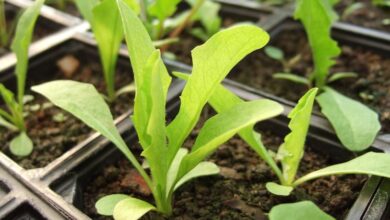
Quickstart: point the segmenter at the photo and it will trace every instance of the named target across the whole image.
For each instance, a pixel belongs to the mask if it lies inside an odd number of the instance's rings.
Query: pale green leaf
[[[338,137],[344,146],[353,151],[360,151],[369,147],[373,142],[381,127],[379,120],[378,114],[373,111],[366,106],[358,102],[339,93],[332,89],[327,87],[324,92],[317,97],[317,100],[321,107],[321,111],[329,120],[335,130]]]
[[[283,204],[275,206],[272,208],[269,214],[269,219],[272,220],[308,220],[312,219],[319,220],[336,220],[333,217],[325,213],[312,202],[310,201],[303,201],[301,202],[291,203],[287,204]]]
[[[333,82],[341,79],[348,78],[354,78],[358,76],[358,74],[353,72],[338,72],[333,74],[329,77],[328,82]]]
[[[172,15],[176,10],[177,6],[180,1],[181,0],[154,0],[154,2],[148,7],[148,11],[150,15],[157,17],[159,20],[163,20]]]
[[[329,68],[336,62],[332,59],[342,53],[336,42],[331,37],[331,26],[337,19],[337,15],[333,9],[329,1],[325,0],[298,0],[294,17],[302,22],[306,31],[312,51],[315,68],[314,73],[314,77],[316,81],[316,86],[321,88],[325,85],[327,76],[329,73]]]
[[[219,167],[214,163],[212,162],[201,162],[194,168],[181,178],[176,184],[174,188],[174,192],[176,190],[185,183],[195,178],[197,178],[203,176],[215,175],[219,173],[220,171]]]
[[[310,180],[325,176],[333,175],[356,174],[363,174],[379,176],[387,178],[390,178],[390,155],[385,153],[370,152],[349,161],[324,168],[310,173],[300,178],[294,182],[294,186],[296,186]]]
[[[361,2],[355,2],[351,4],[343,11],[342,16],[343,19],[349,18],[347,17],[349,16],[358,10],[359,10],[365,7],[365,6],[366,5]]]
[[[258,101],[243,102],[235,105],[227,110],[217,114],[208,120],[202,128],[197,138],[190,154],[187,155],[183,160],[179,177],[184,175],[195,167],[199,163],[214,152],[218,147],[244,128],[251,126],[260,121],[271,118],[278,115],[282,111],[282,107],[276,102],[268,100],[256,100]]]
[[[136,220],[140,218],[149,211],[157,209],[152,205],[144,201],[134,198],[128,198],[123,200],[118,203],[117,204],[114,209],[113,216],[115,220]]]
[[[300,76],[290,73],[277,73],[273,74],[273,77],[277,79],[282,79],[291,81],[297,83],[303,84],[308,86],[310,83],[308,79],[304,77]]]
[[[291,131],[284,139],[284,143],[280,146],[277,157],[281,160],[283,171],[283,176],[286,184],[290,184],[294,181],[295,177],[297,171],[302,157],[304,153],[304,147],[306,138],[310,123],[311,115],[315,98],[318,90],[317,88],[313,88],[306,93],[298,102],[298,103],[288,116],[291,119],[288,126]]]
[[[253,130],[253,126],[249,126],[239,131],[238,135],[245,141],[271,168],[280,179],[282,179],[282,174],[279,168],[271,156],[267,152],[269,151],[265,147],[261,141],[261,137],[260,134]],[[232,92],[227,89],[222,85],[218,85],[212,96],[211,96],[209,100],[209,104],[214,108],[217,113],[222,113],[220,112],[226,111],[235,105],[243,102],[245,102]],[[177,77],[186,80],[190,77],[188,76],[190,75],[177,72],[172,73]],[[283,106],[280,105],[279,107],[274,109],[275,113],[279,114],[283,112]]]
[[[272,182],[268,182],[266,185],[266,189],[273,194],[280,196],[289,196],[291,192],[292,192],[294,188],[290,186],[286,186],[280,185],[276,183]]]
[[[175,154],[198,121],[201,110],[213,93],[218,84],[223,80],[230,71],[240,60],[253,51],[262,47],[268,42],[269,36],[266,32],[256,26],[248,25],[240,25],[223,30],[214,35],[204,44],[195,48],[192,52],[193,66],[193,70],[183,91],[181,97],[181,104],[179,112],[176,117],[168,127],[168,138],[170,145],[170,155]],[[171,156],[170,162],[173,158]]]
[[[99,132],[111,141],[124,153],[128,155],[130,152],[115,126],[108,106],[93,85],[69,80],[56,80],[36,86],[32,86],[32,90],[46,97],[55,105],[69,112],[81,120],[90,127]]]
[[[205,41],[214,34],[218,32],[221,28],[221,24],[222,22],[220,16],[219,18],[219,13],[221,6],[219,3],[208,0],[205,0],[198,10],[197,11],[193,18],[193,20],[199,20],[204,28],[205,31],[203,32],[207,37],[201,40]],[[196,5],[198,0],[187,0],[193,8]],[[197,34],[202,33],[199,31],[195,31],[199,33]]]
[[[273,59],[281,61],[284,60],[284,52],[279,48],[272,46],[266,46],[264,49],[265,54],[269,57]]]
[[[25,132],[21,132],[20,134],[11,140],[10,145],[10,149],[11,153],[17,156],[21,156],[22,157],[27,156],[32,152],[33,148],[33,144],[31,140]]]
[[[115,69],[117,61],[119,48],[123,39],[123,33],[121,21],[118,9],[115,0],[104,0],[93,9],[93,30],[95,38],[97,42],[100,54],[100,58],[103,65],[103,71],[106,84],[108,97],[112,101],[115,97]]]
[[[135,87],[134,83],[130,83],[132,84],[129,84],[121,88],[117,91],[116,91],[115,95],[118,97],[124,94],[130,93],[134,93],[135,91]]]
[[[23,105],[23,98],[25,91],[25,83],[27,74],[28,60],[28,52],[30,43],[31,43],[33,31],[40,12],[40,10],[45,0],[35,0],[23,13],[19,19],[11,46],[12,51],[14,52],[17,58],[17,62],[15,72],[17,79],[17,86],[18,92],[17,99],[20,105]]]
[[[125,199],[130,198],[128,195],[122,194],[114,194],[106,196],[105,196],[101,198],[96,202],[95,207],[97,211],[97,213],[101,215],[112,216],[114,211],[115,206],[121,201]]]
[[[167,181],[166,188],[168,189],[166,192],[166,197],[168,197],[170,192],[173,191],[174,186],[181,163],[185,155],[186,156],[188,154],[188,150],[184,148],[180,148],[171,164],[167,174]]]

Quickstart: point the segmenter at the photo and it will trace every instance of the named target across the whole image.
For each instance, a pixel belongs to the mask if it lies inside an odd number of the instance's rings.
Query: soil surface
[[[369,28],[376,29],[390,33],[390,7],[380,6],[374,5],[372,0],[342,0],[337,6],[336,4],[336,9],[342,21]],[[348,14],[344,13],[347,8],[351,5],[356,3],[362,4],[362,7]]]
[[[290,197],[275,196],[266,191],[265,183],[272,181],[277,181],[276,177],[264,162],[248,147],[246,143],[237,137],[235,137],[221,146],[209,159],[217,164],[221,169],[221,174],[215,176],[200,178],[186,184],[175,193],[173,216],[168,219],[260,219],[264,219],[264,213],[269,212],[272,207],[278,204],[306,200],[310,200],[316,203],[320,208],[338,219],[342,219],[356,199],[367,177],[358,175],[334,176],[326,178],[321,178],[299,186]],[[127,160],[123,159],[112,165],[106,166],[89,180],[83,195],[83,205],[82,210],[93,219],[112,219],[98,215],[94,207],[96,201],[103,196],[115,193],[122,193],[153,202],[149,191],[145,184]],[[308,146],[302,161],[298,175],[299,176],[334,163],[328,156],[319,154],[312,150],[311,146]],[[282,137],[265,130],[262,134],[263,144],[275,151],[282,142]],[[191,147],[199,130],[197,128],[186,143],[185,147]],[[147,214],[143,219],[158,219],[155,213]]]
[[[61,26],[39,16],[34,30],[32,42],[36,41],[57,31],[60,30]],[[11,28],[16,24],[16,19],[22,11],[18,8],[17,7],[6,4],[6,17],[7,27],[10,32],[12,29],[15,30],[15,29]],[[10,38],[9,45],[5,45],[7,46],[3,48],[0,48],[0,56],[1,56],[9,52],[10,52],[10,45],[12,41],[14,33],[15,32],[13,30],[11,36]]]
[[[45,166],[68,150],[87,138],[93,131],[83,123],[69,114],[60,109],[50,105],[49,101],[43,97],[36,94],[31,94],[35,96],[33,101],[27,103],[26,108],[29,113],[25,120],[29,136],[32,140],[34,144],[34,151],[27,157],[22,158],[14,156],[9,152],[9,143],[17,133],[1,128],[0,129],[0,142],[1,150],[23,167],[29,169],[41,167]],[[47,81],[58,79],[70,79],[94,84],[101,93],[105,93],[105,85],[100,65],[97,61],[86,54],[78,54],[70,55],[61,56],[60,59],[69,59],[73,60],[73,64],[67,63],[67,67],[74,66],[73,74],[65,74],[63,69],[56,67],[56,64],[47,63],[41,65],[43,70],[45,65],[50,65],[54,67],[48,69],[55,71],[54,74],[46,73],[51,77],[42,79],[38,78],[30,77],[28,87]],[[115,117],[129,111],[132,106],[133,95],[129,93],[120,96],[110,107]],[[132,75],[129,68],[119,66],[116,75],[116,87],[120,88],[132,82]]]

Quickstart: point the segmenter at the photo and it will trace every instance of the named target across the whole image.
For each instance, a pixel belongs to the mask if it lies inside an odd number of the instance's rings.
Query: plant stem
[[[155,40],[159,40],[163,37],[164,33],[164,25],[165,19],[161,19],[161,21],[160,19],[157,27],[157,35]]]
[[[7,44],[8,38],[7,27],[5,14],[4,1],[5,0],[0,0],[0,47],[5,47]]]
[[[198,0],[195,5],[191,8],[191,10],[184,21],[176,28],[173,30],[169,36],[169,38],[177,38],[182,32],[191,20],[192,18],[200,8],[205,1],[206,0]],[[160,49],[162,53],[163,52],[166,51],[169,47],[169,45],[166,45]]]

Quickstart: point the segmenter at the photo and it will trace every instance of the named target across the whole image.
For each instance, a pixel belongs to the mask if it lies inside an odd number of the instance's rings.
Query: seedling
[[[381,126],[377,114],[366,106],[331,89],[328,84],[335,81],[348,77],[355,77],[356,73],[342,72],[329,75],[329,69],[335,64],[334,58],[339,55],[341,51],[336,42],[331,37],[330,32],[332,24],[337,19],[337,15],[333,10],[329,1],[315,0],[298,0],[295,12],[295,19],[299,19],[304,24],[312,51],[314,63],[314,72],[306,78],[293,73],[279,73],[275,74],[276,77],[307,85],[310,88],[314,86],[319,88],[320,92],[317,100],[321,108],[322,112],[328,119],[335,130],[338,137],[347,148],[353,151],[361,151],[369,147],[373,142]]]
[[[10,150],[12,154],[19,156],[26,156],[30,154],[34,145],[27,134],[24,119],[25,88],[25,84],[26,80],[28,63],[28,49],[31,42],[32,35],[36,21],[39,15],[40,9],[44,2],[44,0],[36,0],[33,4],[24,11],[19,20],[11,47],[17,58],[15,73],[17,81],[17,92],[16,96],[2,84],[0,82],[0,94],[8,111],[4,110],[0,108],[0,125],[14,131],[18,131],[19,135],[14,138],[10,143]]]
[[[15,21],[9,22],[9,25],[7,25],[7,20],[6,15],[5,4],[3,0],[1,0],[0,3],[0,48],[8,48],[10,43],[11,37],[15,29],[19,15],[19,12],[18,14],[14,20]]]
[[[103,215],[113,215],[115,219],[137,219],[149,211],[154,210],[168,216],[172,213],[172,201],[174,191],[189,180],[201,176],[216,174],[220,171],[214,163],[202,161],[216,150],[218,146],[231,138],[234,134],[247,127],[252,127],[257,122],[280,114],[283,110],[282,106],[270,100],[260,100],[248,102],[241,102],[223,111],[206,121],[197,138],[190,152],[182,147],[185,140],[189,135],[199,119],[202,109],[221,82],[233,67],[244,57],[251,52],[264,46],[269,40],[268,34],[256,26],[247,25],[237,26],[217,33],[204,44],[196,48],[192,52],[194,67],[181,96],[181,104],[179,112],[170,124],[166,127],[165,116],[165,106],[168,89],[171,79],[160,56],[160,52],[154,48],[152,41],[137,14],[122,0],[117,1],[134,75],[136,90],[132,120],[138,136],[140,144],[143,149],[142,154],[150,168],[150,177],[126,145],[115,126],[111,115],[107,106],[96,90],[91,85],[72,81],[56,81],[33,87],[33,90],[45,96],[56,105],[72,114],[113,142],[124,154],[144,179],[152,192],[156,204],[152,204],[120,193],[101,198],[96,204],[97,211]]]

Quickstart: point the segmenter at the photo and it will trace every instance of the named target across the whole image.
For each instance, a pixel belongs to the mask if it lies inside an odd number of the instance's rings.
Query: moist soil
[[[0,141],[1,151],[5,152],[7,155],[23,167],[29,169],[43,167],[91,135],[93,131],[83,123],[74,117],[62,110],[51,105],[50,102],[43,97],[36,94],[31,94],[35,96],[33,101],[27,103],[26,108],[29,109],[29,113],[25,120],[28,133],[34,144],[34,150],[29,156],[21,158],[12,155],[9,151],[9,143],[17,133],[1,128],[0,129]],[[28,87],[47,81],[58,79],[70,79],[94,84],[101,93],[105,94],[105,85],[100,65],[95,59],[81,55],[77,56],[71,55],[67,55],[59,59],[66,57],[69,58],[70,56],[78,60],[79,65],[72,75],[65,75],[61,68],[54,68],[55,73],[50,76],[50,78],[40,79],[29,78],[29,83]],[[111,112],[116,117],[129,111],[132,106],[133,95],[128,93],[120,96],[115,102],[110,104]],[[118,66],[116,76],[116,89],[120,88],[132,82],[132,75],[127,68]]]
[[[221,175],[199,178],[185,185],[175,193],[173,216],[169,219],[265,219],[264,213],[269,212],[272,207],[278,204],[307,200],[315,202],[320,208],[338,219],[342,219],[354,203],[367,177],[358,175],[333,176],[314,180],[298,187],[293,194],[287,197],[281,197],[270,194],[265,187],[265,183],[278,180],[262,159],[247,146],[239,137],[235,137],[221,146],[208,160],[216,163],[221,169]],[[83,205],[82,210],[93,219],[103,220],[111,218],[98,215],[94,206],[97,200],[103,196],[116,193],[122,193],[146,200],[153,203],[153,199],[145,183],[128,161],[123,159],[112,165],[106,166],[89,180],[83,193]],[[317,153],[308,145],[297,176],[299,176],[335,163],[328,156]],[[262,142],[274,152],[283,141],[281,137],[269,131],[264,131],[262,135]],[[189,148],[192,146],[199,129],[195,129],[185,146]],[[143,217],[143,219],[160,219],[157,213],[151,213]]]
[[[337,6],[336,4],[336,9],[342,21],[365,27],[379,30],[387,32],[390,32],[390,7],[378,6],[374,5],[372,0],[342,0]],[[356,10],[348,15],[343,16],[344,11],[351,5],[355,3],[355,2],[362,3],[364,6]]]
[[[36,41],[53,33],[59,30],[62,27],[44,18],[40,17],[39,16],[33,33],[33,37],[32,42]],[[18,8],[17,7],[6,4],[6,16],[7,28],[12,29],[11,26],[16,25],[15,23],[18,16],[23,11]],[[10,45],[12,41],[9,41],[9,45],[5,45],[7,46],[3,48],[0,48],[0,56],[2,56],[11,51],[10,49]],[[12,40],[13,39],[14,31],[11,35],[10,39]]]

